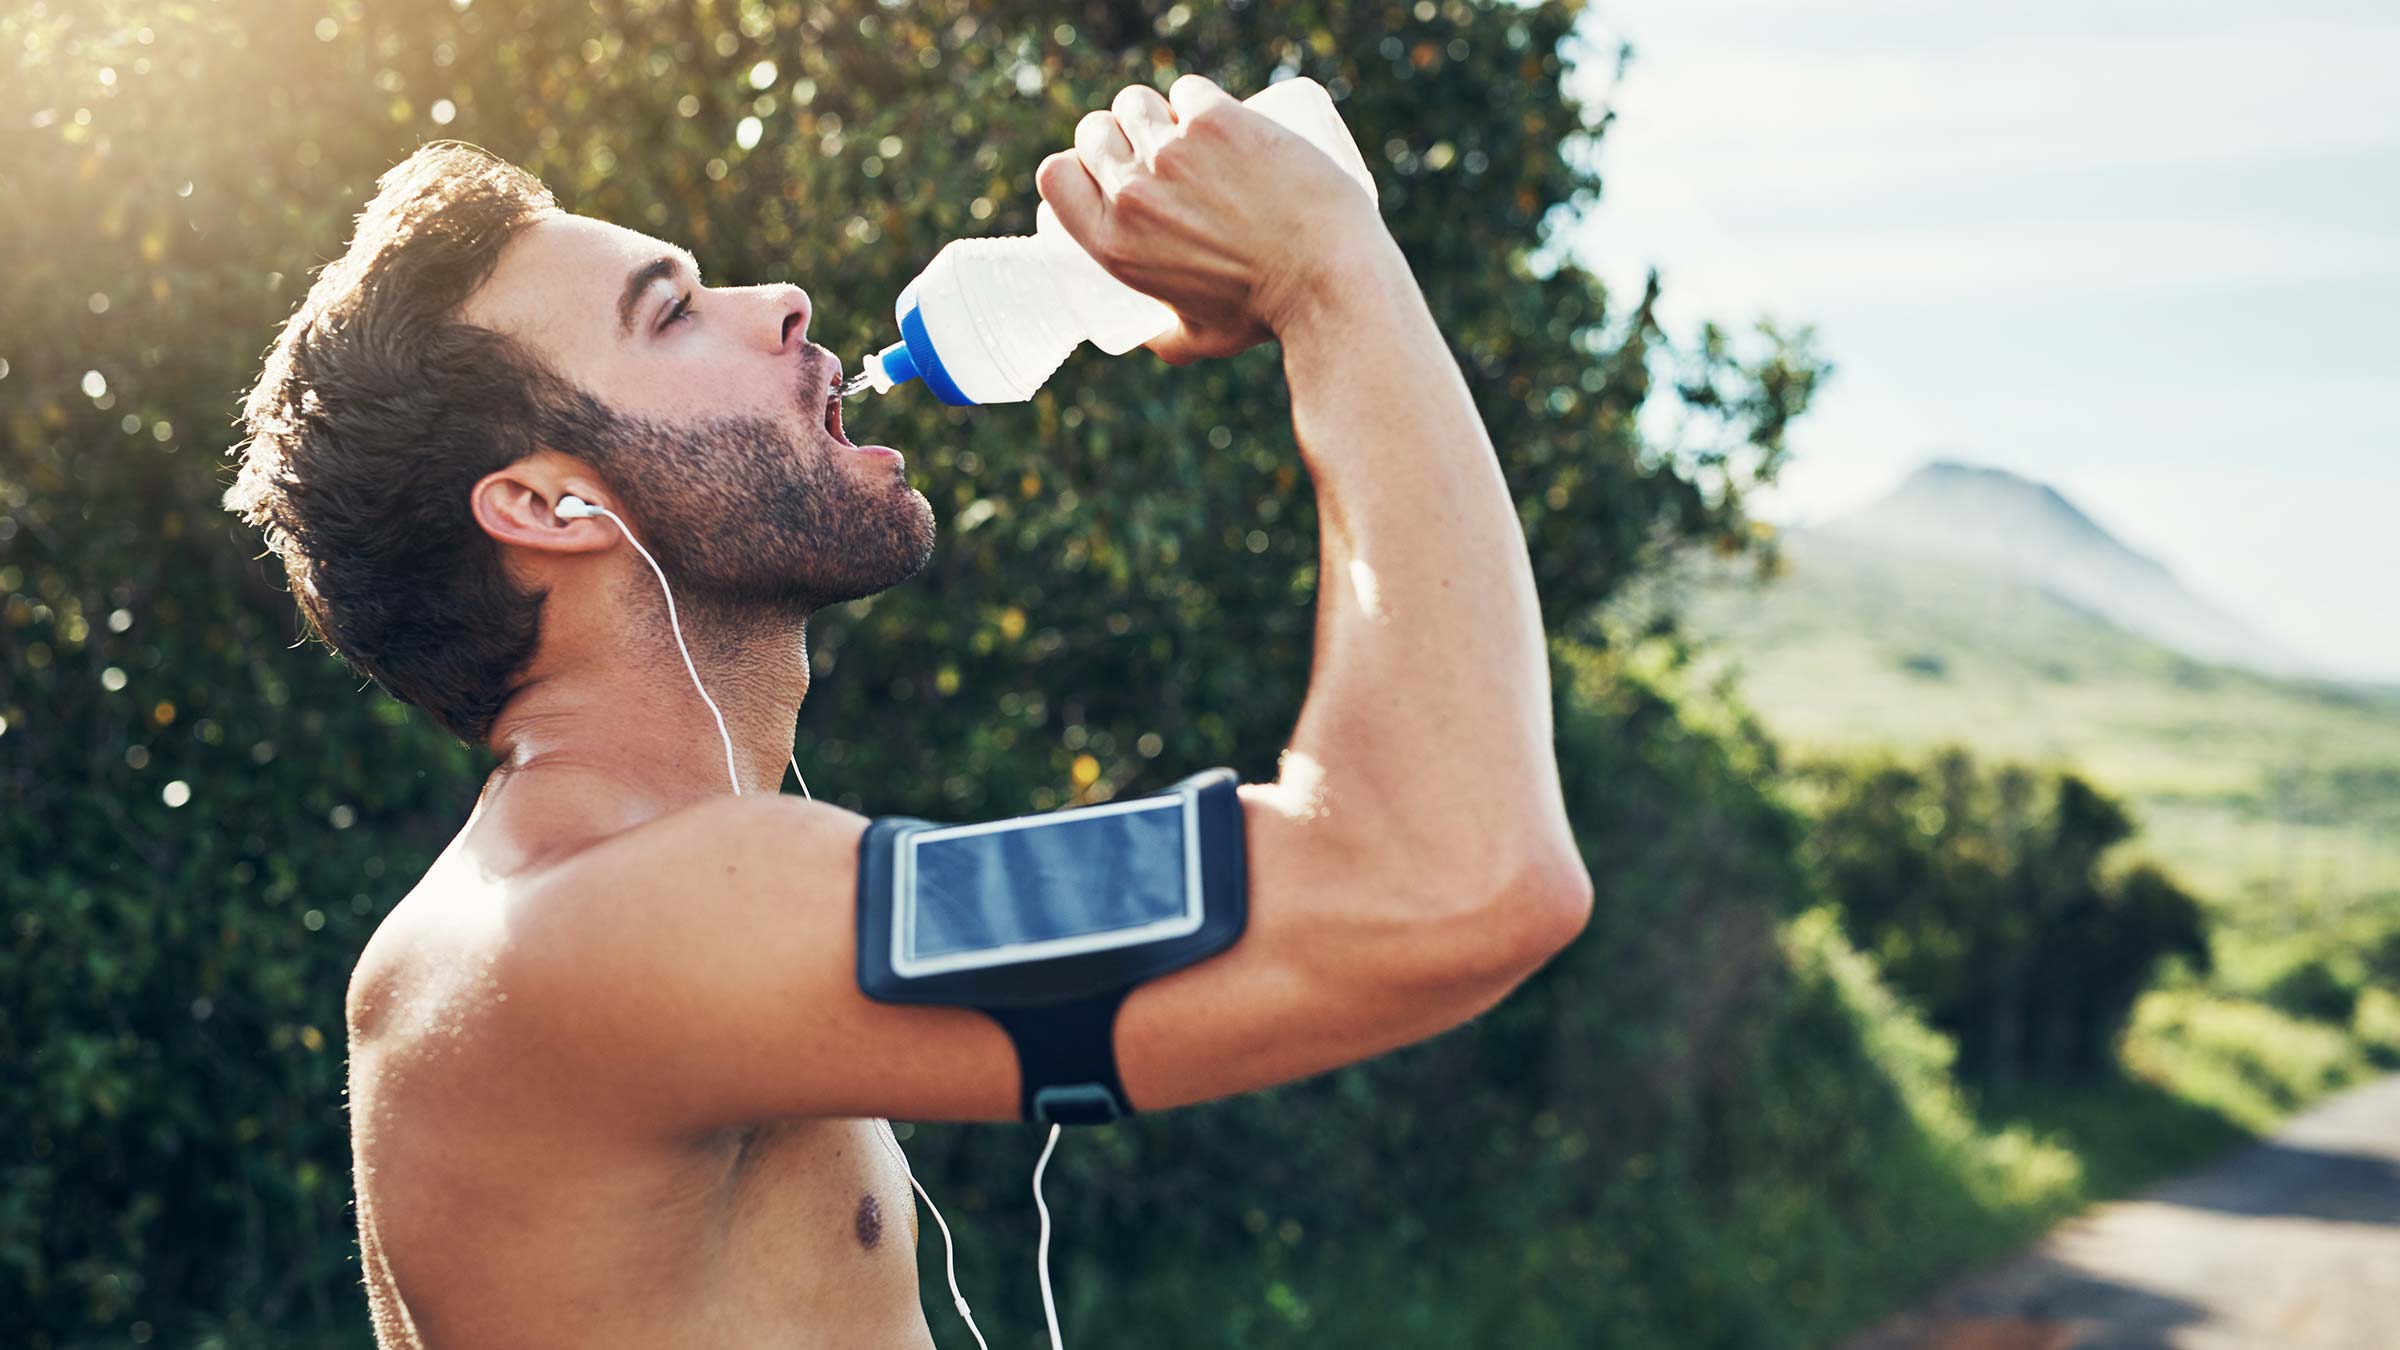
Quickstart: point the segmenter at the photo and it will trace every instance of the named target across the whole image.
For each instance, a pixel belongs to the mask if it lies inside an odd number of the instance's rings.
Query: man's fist
[[[1301,137],[1243,106],[1203,76],[1186,74],[1163,97],[1149,86],[1128,86],[1108,110],[1089,113],[1078,125],[1074,149],[1047,157],[1036,175],[1039,190],[1069,234],[1113,275],[1174,309],[1180,326],[1147,345],[1171,363],[1233,354],[1282,333],[1322,299],[1344,263],[1392,247],[1371,199],[1332,160]]]

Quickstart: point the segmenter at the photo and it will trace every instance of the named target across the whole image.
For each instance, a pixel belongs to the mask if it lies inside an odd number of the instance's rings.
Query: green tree
[[[2160,961],[2178,955],[2206,970],[2210,956],[2207,919],[2198,902],[2157,866],[2143,863],[2118,876],[2103,870],[2106,857],[2136,832],[2122,805],[2071,773],[2042,779],[2016,765],[1983,770],[1965,751],[1943,750],[1925,764],[1814,764],[1802,775],[1817,796],[1817,820],[1805,850],[1852,939],[1874,956],[1897,988],[1918,1002],[1934,1025],[1958,1037],[1961,1068],[1987,1083],[2091,1075],[2112,1066],[2115,1040]]]

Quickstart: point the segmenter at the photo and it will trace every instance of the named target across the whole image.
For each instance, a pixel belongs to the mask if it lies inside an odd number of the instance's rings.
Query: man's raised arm
[[[1249,877],[1249,927],[1231,950],[1134,989],[1115,1023],[1118,1071],[1135,1107],[1157,1109],[1260,1088],[1349,1063],[1456,1025],[1489,1006],[1575,936],[1590,911],[1591,887],[1564,820],[1551,736],[1546,649],[1525,542],[1484,427],[1400,254],[1365,195],[1322,153],[1190,76],[1167,99],[1137,87],[1079,127],[1076,152],[1044,162],[1039,183],[1064,225],[1113,273],[1174,306],[1182,326],[1153,346],[1174,361],[1231,353],[1273,335],[1282,341],[1297,434],[1318,494],[1323,545],[1312,683],[1275,783],[1241,788]],[[980,1012],[870,1003],[854,984],[857,815],[788,798],[746,797],[698,805],[589,849],[513,914],[501,978],[524,990],[506,1015],[544,1051],[527,1062],[628,1127],[680,1134],[781,1116],[882,1115],[921,1119],[1014,1118],[1018,1075],[1008,1039]]]
[[[1352,938],[1319,953],[1319,974],[1339,969],[1346,945],[1364,964],[1342,974],[1348,1006],[1315,1014],[1343,1058],[1356,1058],[1430,1035],[1481,1011],[1582,929],[1592,892],[1565,818],[1555,759],[1545,638],[1523,533],[1485,428],[1404,259],[1366,197],[1324,162],[1314,191],[1286,191],[1317,208],[1287,235],[1299,255],[1259,266],[1282,290],[1251,302],[1281,342],[1298,442],[1317,494],[1321,549],[1316,640],[1310,688],[1275,784],[1242,788],[1254,873],[1295,906],[1339,896],[1376,909],[1392,931],[1376,932],[1373,914],[1346,915]],[[1187,79],[1173,93],[1183,138],[1283,141],[1226,159],[1316,156],[1203,81]],[[1129,1061],[1159,1065],[1153,1098],[1199,1096],[1208,1068],[1167,1050],[1177,1036],[1168,1008],[1136,1000],[1120,1022],[1119,1045]],[[1186,330],[1159,344],[1172,360],[1233,342],[1186,311]],[[1135,126],[1158,105],[1128,92],[1115,114]],[[1146,223],[1118,195],[1112,227],[1132,232]],[[1086,241],[1121,255],[1140,245],[1103,237]],[[1120,273],[1156,284],[1155,275],[1135,261]],[[1276,1064],[1278,1079],[1324,1065]],[[1263,904],[1254,925],[1275,921]],[[1206,982],[1205,966],[1181,978]]]

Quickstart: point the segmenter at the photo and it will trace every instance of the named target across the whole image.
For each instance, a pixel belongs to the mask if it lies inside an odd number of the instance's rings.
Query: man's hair
[[[382,175],[344,256],[324,268],[276,340],[243,407],[239,471],[223,503],[264,535],[283,565],[301,612],[326,644],[397,699],[418,706],[464,742],[482,742],[537,646],[542,598],[507,574],[500,547],[473,521],[468,496],[475,481],[537,450],[547,420],[574,396],[533,355],[507,336],[460,320],[459,307],[492,272],[506,243],[557,204],[538,179],[474,146],[434,141]]]

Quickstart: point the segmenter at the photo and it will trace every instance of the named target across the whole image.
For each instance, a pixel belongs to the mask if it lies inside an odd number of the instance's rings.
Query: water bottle
[[[1111,355],[1122,354],[1171,330],[1177,321],[1170,308],[1118,281],[1080,247],[1043,202],[1034,235],[953,241],[902,291],[895,306],[902,340],[867,358],[845,394],[870,388],[879,393],[918,379],[944,403],[959,406],[1029,400],[1080,343],[1088,340]],[[1323,150],[1374,199],[1377,190],[1359,150],[1322,84],[1301,76],[1276,83],[1244,104]]]

